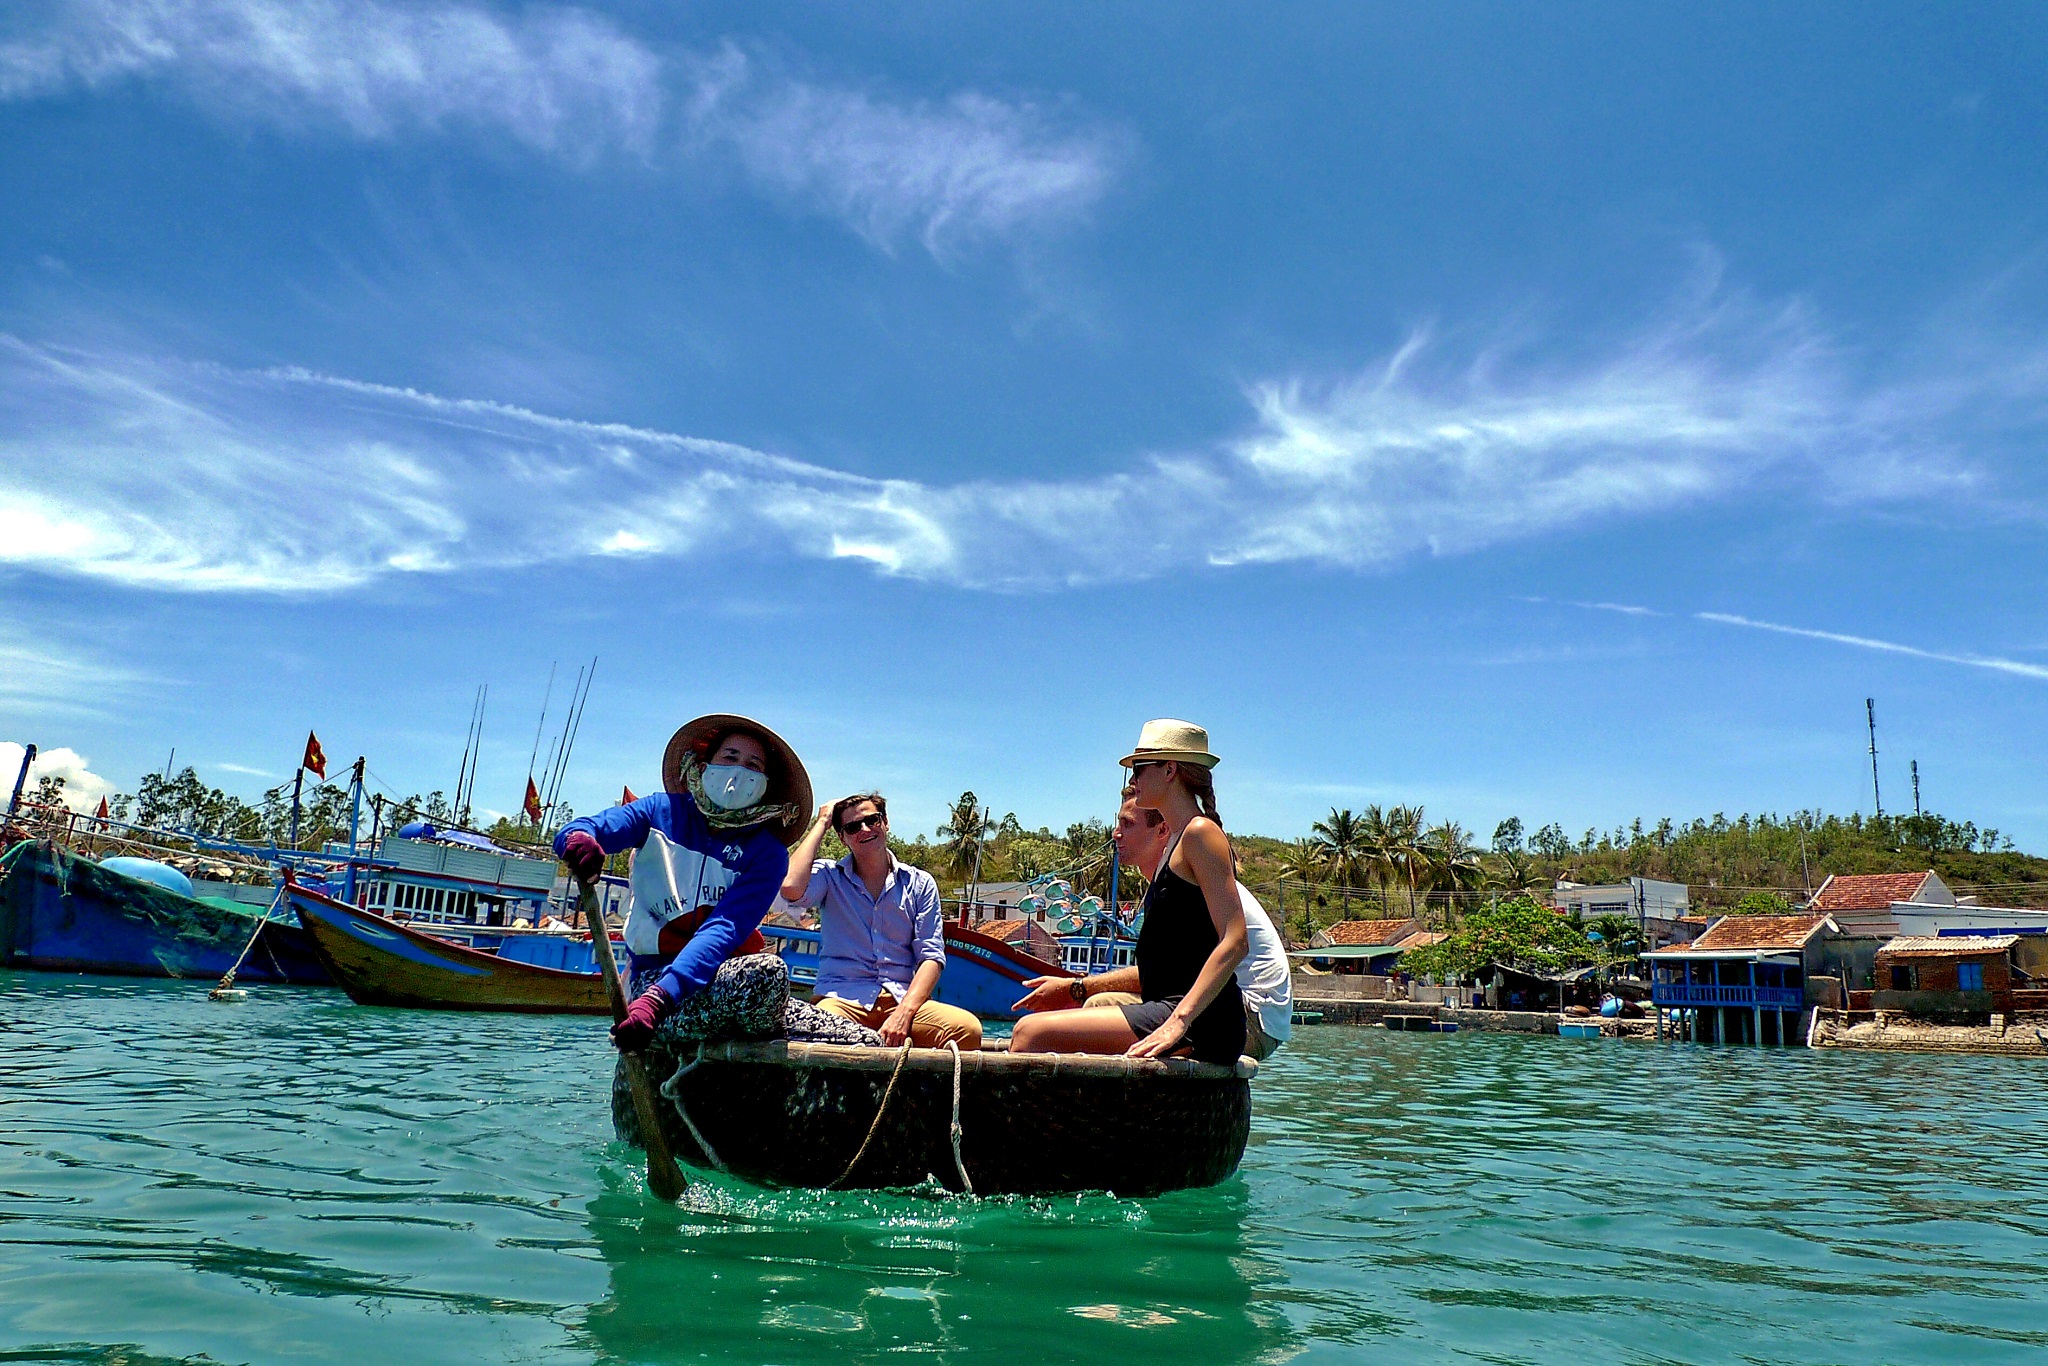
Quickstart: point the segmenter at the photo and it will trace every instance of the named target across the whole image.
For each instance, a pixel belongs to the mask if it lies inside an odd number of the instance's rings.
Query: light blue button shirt
[[[944,963],[943,916],[936,882],[926,871],[891,860],[888,878],[879,897],[870,896],[850,854],[837,862],[815,861],[805,895],[790,905],[819,909],[821,943],[815,993],[870,1008],[884,989],[901,1002],[918,967],[925,962]]]

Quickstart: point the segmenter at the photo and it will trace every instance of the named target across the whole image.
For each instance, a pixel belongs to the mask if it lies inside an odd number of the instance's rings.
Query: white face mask
[[[741,765],[714,764],[703,768],[701,784],[705,798],[727,812],[753,806],[765,793],[768,778],[765,774]]]

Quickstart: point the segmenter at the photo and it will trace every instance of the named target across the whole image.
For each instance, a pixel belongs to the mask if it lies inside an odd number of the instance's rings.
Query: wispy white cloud
[[[711,439],[551,417],[504,403],[454,399],[294,370],[249,372],[0,341],[0,562],[166,589],[342,590],[382,575],[514,566],[581,556],[688,556],[713,530],[744,535],[760,554],[861,559],[884,573],[980,588],[1030,588],[1146,576],[1188,567],[1302,561],[1359,569],[1648,516],[1738,496],[1875,497],[1858,476],[1874,444],[1887,462],[1918,438],[1910,429],[1875,432],[1798,316],[1711,302],[1578,368],[1524,371],[1502,353],[1460,363],[1420,340],[1385,365],[1335,384],[1254,384],[1246,433],[1200,450],[1156,453],[1099,475],[1068,480],[984,479],[942,484],[864,477]],[[1979,477],[1938,450],[1915,462],[1914,497],[1948,496]]]
[[[268,778],[279,776],[270,771],[229,762],[216,762],[210,766],[220,771],[241,775]]]
[[[500,132],[536,149],[586,156],[610,146],[650,152],[660,125],[665,96],[656,55],[603,18],[575,9],[535,8],[511,17],[468,5],[400,6],[368,0],[60,0],[16,16],[14,37],[0,45],[0,98],[34,98],[78,87],[95,90],[136,78],[166,81],[213,110],[281,125],[329,122],[360,138],[383,140],[411,131],[465,124]]]
[[[705,155],[727,157],[759,190],[804,209],[834,216],[885,250],[915,238],[937,254],[955,245],[1063,224],[1101,199],[1129,148],[1129,135],[1069,109],[963,91],[939,101],[889,99],[870,91],[800,79],[728,47],[710,56],[662,51],[602,15],[581,8],[537,6],[507,12],[474,3],[393,4],[378,0],[42,0],[0,19],[0,100],[23,100],[142,82],[171,89],[223,118],[289,130],[326,128],[369,142],[468,129],[585,166],[615,153],[678,169]]]
[[[1558,600],[1537,596],[1524,596],[1517,600],[1535,604],[1552,604],[1638,617],[1661,617],[1669,614],[1645,606],[1617,603],[1574,600]]]
[[[151,679],[123,666],[114,664],[90,652],[66,647],[43,636],[32,637],[0,621],[0,706],[38,715],[100,715],[125,700]],[[13,529],[4,511],[0,511],[0,541]],[[0,563],[7,557],[0,551]]]
[[[2027,678],[2048,680],[2048,667],[1999,657],[1933,650],[1874,638],[1766,622],[1728,613],[1703,612],[1694,614],[1697,620],[1823,641],[1850,647],[1988,670]]]
[[[698,65],[700,76],[688,123],[699,140],[728,142],[754,181],[780,196],[838,216],[884,250],[913,236],[937,256],[956,244],[1060,223],[1101,199],[1130,150],[1129,135],[1061,108],[1049,108],[965,92],[942,102],[890,103],[863,92],[770,75],[739,51],[729,48],[715,61]]]

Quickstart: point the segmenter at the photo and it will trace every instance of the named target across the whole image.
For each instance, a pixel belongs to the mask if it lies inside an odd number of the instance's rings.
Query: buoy
[[[125,856],[103,859],[99,865],[103,869],[131,879],[147,882],[188,898],[195,896],[194,888],[189,878],[181,872],[156,860]]]

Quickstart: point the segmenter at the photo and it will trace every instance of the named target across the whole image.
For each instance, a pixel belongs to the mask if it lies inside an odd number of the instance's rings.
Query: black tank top
[[[1143,1000],[1176,1000],[1189,992],[1220,940],[1200,888],[1171,870],[1171,847],[1143,901],[1144,919],[1134,951]],[[1234,1064],[1245,1044],[1245,1016],[1241,993],[1233,976],[1214,1000],[1191,1025],[1187,1039],[1198,1060]]]

